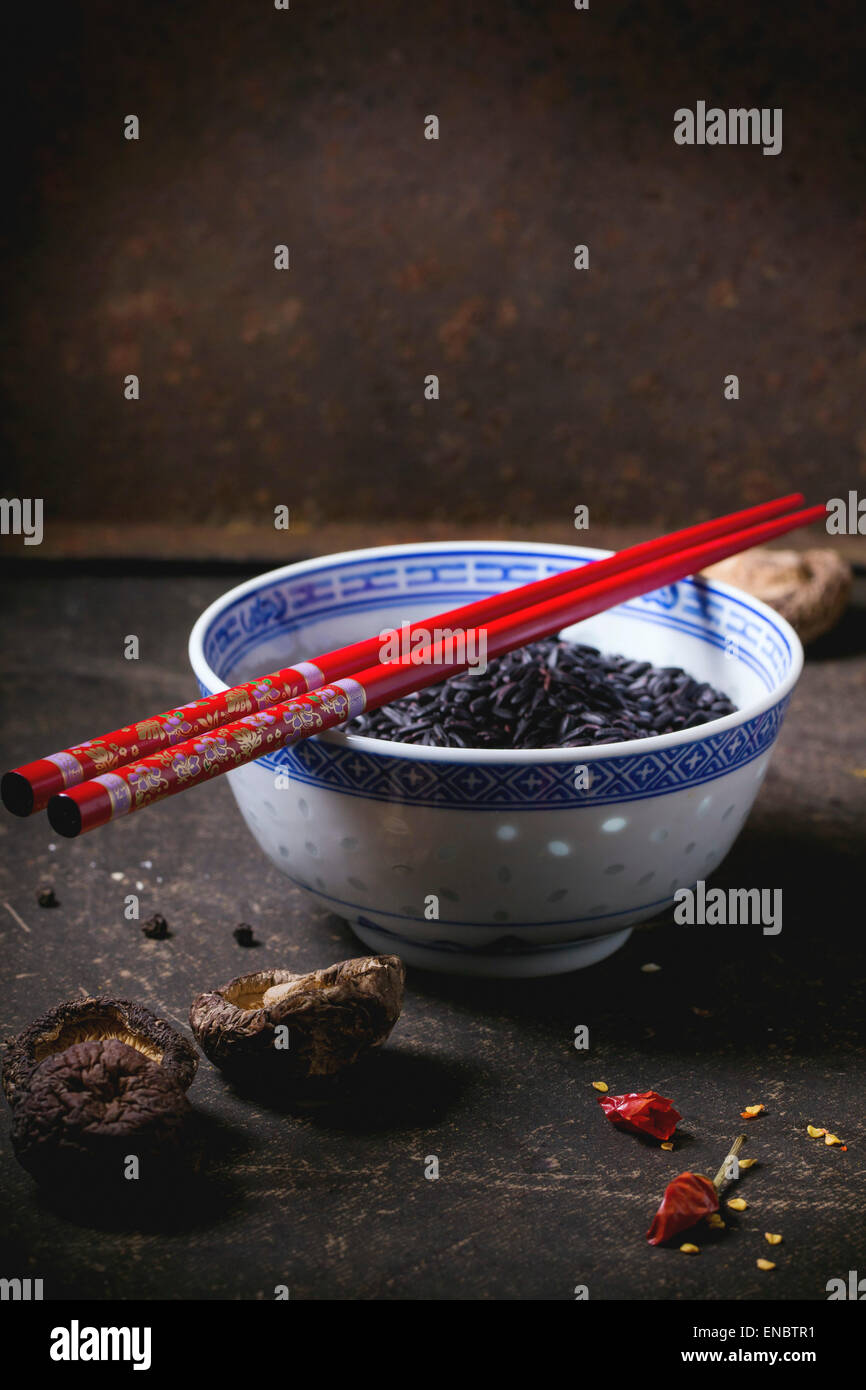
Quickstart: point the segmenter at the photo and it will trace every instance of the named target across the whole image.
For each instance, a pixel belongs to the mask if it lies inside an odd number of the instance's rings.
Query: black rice
[[[491,661],[485,674],[468,671],[357,717],[346,726],[348,732],[392,741],[439,747],[521,749],[580,746],[628,741],[695,727],[736,711],[729,697],[677,667],[660,668],[622,656],[602,654],[596,648],[550,639],[537,642]]]

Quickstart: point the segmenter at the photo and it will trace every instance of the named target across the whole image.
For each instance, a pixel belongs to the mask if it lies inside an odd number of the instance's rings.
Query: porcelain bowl
[[[599,747],[508,751],[418,747],[330,731],[227,774],[249,832],[274,865],[331,911],[344,917],[371,952],[395,952],[411,965],[484,976],[536,976],[569,971],[603,959],[625,942],[632,926],[665,910],[677,890],[709,877],[731,848],[754,802],[803,661],[802,648],[792,628],[768,606],[724,583],[694,578],[655,591],[565,630],[563,636],[661,666],[678,666],[729,694],[738,711],[696,729]],[[473,541],[389,546],[330,555],[270,571],[223,594],[197,621],[190,636],[190,660],[201,691],[208,694],[368,636],[602,557],[607,551],[553,544]]]

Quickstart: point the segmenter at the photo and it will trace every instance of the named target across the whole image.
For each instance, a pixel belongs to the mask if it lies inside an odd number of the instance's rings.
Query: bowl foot
[[[450,974],[494,978],[524,978],[563,974],[596,964],[619,949],[631,936],[631,928],[601,936],[537,948],[527,947],[505,941],[479,951],[466,950],[443,943],[410,942],[403,938],[396,941],[393,933],[379,927],[367,918],[348,920],[352,930],[373,953],[395,953],[409,966]]]

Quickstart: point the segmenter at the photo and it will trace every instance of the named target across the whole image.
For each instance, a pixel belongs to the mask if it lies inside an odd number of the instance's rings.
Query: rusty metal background
[[[50,524],[152,521],[170,527],[240,524],[286,502],[302,528],[369,520],[511,528],[565,520],[585,501],[597,523],[682,521],[798,485],[820,500],[866,484],[866,427],[860,407],[866,350],[862,265],[864,218],[862,18],[855,3],[815,5],[688,3],[517,3],[357,4],[296,1],[282,13],[263,0],[145,5],[100,1],[35,16],[14,47],[10,111],[19,156],[7,170],[6,264],[13,267],[4,354],[5,495],[43,495]],[[784,147],[775,159],[754,148],[679,148],[673,141],[673,110],[696,102],[783,107]],[[125,374],[141,375],[141,401],[123,400]],[[742,399],[724,401],[723,377],[738,373]],[[572,268],[576,243],[590,246],[589,272]],[[426,374],[440,375],[441,399],[423,399]],[[141,139],[122,138],[126,114],[140,116]],[[274,270],[273,247],[290,246],[290,270]],[[440,140],[424,140],[425,115],[439,115]]]

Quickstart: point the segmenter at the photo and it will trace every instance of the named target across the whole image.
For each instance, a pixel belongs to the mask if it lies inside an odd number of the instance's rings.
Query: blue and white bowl
[[[580,748],[511,751],[435,749],[331,732],[272,754],[227,774],[239,808],[254,838],[278,868],[330,910],[346,918],[371,952],[396,952],[409,964],[457,973],[491,976],[536,976],[569,971],[601,960],[624,943],[632,926],[669,906],[676,890],[708,877],[724,858],[750,813],[802,663],[802,647],[792,628],[768,606],[724,583],[692,578],[628,602],[565,631],[564,636],[663,666],[679,666],[730,695],[738,712],[700,727],[638,741]],[[229,591],[206,610],[190,633],[190,660],[203,695],[352,642],[602,557],[608,552],[546,543],[472,542],[395,545],[331,555],[274,570]]]

